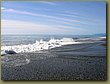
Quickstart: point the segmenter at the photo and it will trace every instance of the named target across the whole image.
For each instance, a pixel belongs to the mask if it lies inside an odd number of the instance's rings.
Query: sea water
[[[65,38],[74,38],[72,39],[81,38],[90,38],[99,37],[96,35],[1,35],[1,46],[10,46],[14,45],[27,44],[31,44],[35,42],[36,40],[40,41],[40,39],[42,39],[46,41],[52,38],[58,39]]]
[[[63,45],[73,44],[88,43],[84,41],[86,40],[86,41],[90,41],[88,42],[90,43],[95,40],[95,41],[99,40],[99,41],[105,38],[98,38],[98,37],[96,38],[88,36],[88,37],[81,36],[77,37],[79,36],[73,36],[72,38],[72,34],[70,37],[70,35],[64,36],[66,35],[61,36],[63,35],[60,36],[56,35],[51,36],[53,35],[49,36],[51,35],[44,35],[46,36],[42,35],[3,35],[2,38],[3,38],[2,41],[2,46],[1,48],[2,52],[0,52],[4,54],[6,53],[10,53],[10,54],[14,53],[29,52],[33,52],[41,50],[47,50],[53,48],[59,47]],[[79,41],[83,41],[84,42],[77,42]],[[51,38],[50,40],[48,39]],[[38,41],[39,40],[41,41]]]

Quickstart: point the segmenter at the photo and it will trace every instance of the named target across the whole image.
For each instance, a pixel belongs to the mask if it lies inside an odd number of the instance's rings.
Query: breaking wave
[[[51,39],[48,41],[43,41],[42,39],[39,41],[36,40],[36,42],[32,44],[22,45],[21,43],[21,45],[7,46],[2,46],[1,48],[2,52],[1,50],[1,55],[10,54],[22,53],[27,52],[34,52],[42,50],[46,50],[54,48],[59,47],[63,45],[76,44],[78,44],[85,43],[90,42],[88,43],[93,42],[97,40],[101,40],[106,38],[104,37],[99,37],[101,38],[96,38],[94,39],[88,38],[75,40],[71,38],[56,39]]]

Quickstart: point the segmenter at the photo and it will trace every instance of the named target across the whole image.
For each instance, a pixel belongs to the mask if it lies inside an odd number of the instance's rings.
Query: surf
[[[2,56],[4,54],[9,54],[12,53],[10,54],[14,53],[13,54],[17,53],[28,52],[33,52],[42,50],[46,50],[54,48],[59,47],[63,45],[75,44],[82,43],[80,42],[75,42],[72,38],[68,38],[56,39],[53,38],[48,41],[43,41],[42,39],[39,41],[36,40],[36,42],[32,44],[22,45],[21,43],[21,45],[7,46],[3,46],[1,47],[2,53],[1,51]]]
[[[98,40],[105,39],[105,37],[101,37],[99,38],[95,39],[97,38],[92,39],[94,38],[87,38],[74,40],[73,38],[67,38],[57,39],[51,38],[50,40],[46,41],[42,40],[42,39],[39,41],[36,40],[36,42],[32,44],[22,45],[24,44],[19,45],[7,46],[2,46],[1,49],[1,55],[10,54],[25,53],[34,52],[44,50],[48,50],[53,48],[60,47],[64,45],[78,44],[85,43],[90,43],[95,42],[92,40]],[[82,41],[77,41],[80,40]]]

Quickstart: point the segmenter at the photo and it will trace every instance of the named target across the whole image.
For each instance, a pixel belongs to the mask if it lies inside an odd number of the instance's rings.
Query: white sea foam
[[[86,41],[100,41],[107,38],[105,37],[99,37],[95,38],[81,38],[77,40]]]
[[[36,39],[36,42],[32,44],[24,45],[20,44],[22,45],[7,46],[2,46],[1,49],[2,50],[1,54],[3,55],[4,54],[8,54],[4,51],[10,51],[8,52],[13,51],[17,53],[30,52],[34,52],[42,50],[46,50],[54,48],[59,47],[63,45],[76,44],[82,43],[80,42],[76,42],[71,38],[64,38],[62,39],[51,39],[48,41],[42,41],[44,40],[37,41]]]
[[[14,67],[28,64],[30,63],[30,59],[28,59],[22,56],[21,59],[14,57],[16,58],[11,58],[7,56],[6,57],[2,57],[1,59],[2,65],[4,65],[6,67]]]
[[[100,37],[98,38],[105,39],[106,39],[106,37]]]

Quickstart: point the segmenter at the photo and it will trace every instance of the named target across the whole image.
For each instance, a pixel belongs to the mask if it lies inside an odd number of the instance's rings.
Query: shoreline
[[[80,45],[82,44],[74,45],[63,46],[49,50],[36,52],[37,53],[22,53],[9,55],[7,54],[6,56],[2,57],[2,71],[1,69],[2,76],[1,74],[2,80],[106,80],[107,78],[106,55],[106,48],[97,43],[95,44],[86,44]]]

